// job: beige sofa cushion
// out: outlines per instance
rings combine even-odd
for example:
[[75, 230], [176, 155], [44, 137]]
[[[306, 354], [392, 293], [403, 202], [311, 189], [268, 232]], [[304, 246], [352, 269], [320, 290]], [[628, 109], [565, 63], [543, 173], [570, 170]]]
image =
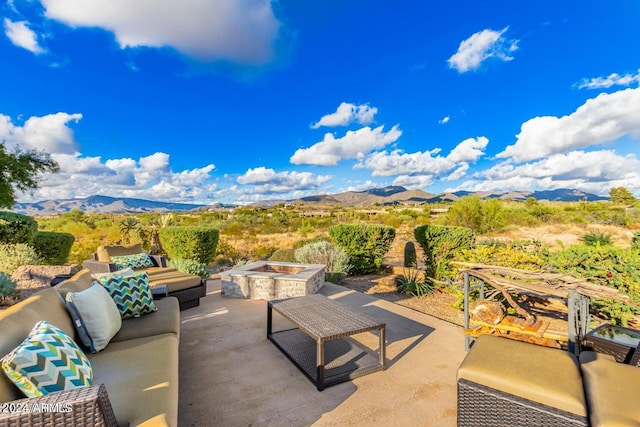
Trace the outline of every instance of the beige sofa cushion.
[[587, 351], [580, 354], [580, 359], [586, 396], [590, 409], [590, 420], [592, 426], [614, 426], [618, 427], [631, 426], [638, 426], [640, 422], [640, 368], [615, 362], [605, 355]]
[[94, 371], [93, 384], [104, 383], [118, 422], [123, 423], [128, 422], [132, 426], [177, 426], [178, 413], [178, 337], [173, 334], [164, 334], [127, 341], [111, 342], [102, 352], [88, 355]]
[[98, 261], [110, 262], [112, 256], [135, 255], [144, 252], [142, 245], [140, 243], [130, 246], [123, 246], [119, 245], [109, 246], [99, 246], [96, 251], [97, 253]]
[[587, 413], [579, 365], [576, 356], [566, 351], [536, 345], [488, 335], [481, 335], [465, 358], [458, 371], [458, 379], [463, 379], [510, 394], [571, 413], [586, 417]]
[[159, 285], [167, 285], [170, 293], [173, 292], [190, 288], [200, 285], [201, 281], [201, 277], [177, 271], [168, 271], [164, 272], [156, 271], [149, 275], [149, 283], [151, 287]]
[[61, 294], [63, 299], [66, 299], [66, 294], [69, 292], [80, 292], [89, 288], [95, 280], [92, 275], [91, 271], [87, 269], [82, 269], [70, 278], [59, 284], [55, 286], [55, 289]]
[[[75, 330], [62, 298], [54, 288], [49, 288], [38, 292], [29, 298], [3, 310], [0, 310], [0, 357], [4, 356], [21, 343], [27, 336], [36, 323], [42, 320], [46, 320], [63, 331], [71, 337], [75, 337]], [[3, 373], [0, 377], [0, 403], [24, 397]]]
[[155, 301], [158, 311], [135, 318], [126, 319], [122, 321], [122, 325], [118, 333], [112, 338], [111, 343], [167, 333], [171, 333], [175, 335], [179, 338], [180, 328], [180, 318], [178, 300], [173, 297], [168, 297]]

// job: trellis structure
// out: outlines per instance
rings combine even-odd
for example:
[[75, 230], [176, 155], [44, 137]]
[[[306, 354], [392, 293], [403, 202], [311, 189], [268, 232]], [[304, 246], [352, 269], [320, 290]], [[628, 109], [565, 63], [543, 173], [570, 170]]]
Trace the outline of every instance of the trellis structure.
[[[510, 331], [523, 333], [561, 341], [567, 341], [569, 352], [579, 353], [582, 340], [588, 331], [590, 319], [589, 308], [591, 298], [610, 298], [624, 301], [628, 301], [628, 297], [620, 294], [617, 290], [565, 274], [550, 273], [538, 271], [530, 271], [512, 268], [471, 263], [453, 262], [463, 268], [464, 288], [464, 304], [465, 350], [469, 350], [473, 332], [470, 328], [471, 324], [469, 306], [470, 294], [477, 290], [481, 299], [485, 298], [488, 286], [500, 292], [504, 297], [506, 302], [515, 309], [518, 314], [525, 319], [520, 326], [503, 322], [497, 325], [484, 324], [476, 321], [476, 326], [503, 331]], [[568, 333], [565, 337], [554, 334], [546, 334], [528, 326], [535, 324], [535, 318], [514, 301], [509, 291], [521, 294], [534, 295], [541, 298], [555, 298], [563, 300], [566, 304], [568, 309]]]

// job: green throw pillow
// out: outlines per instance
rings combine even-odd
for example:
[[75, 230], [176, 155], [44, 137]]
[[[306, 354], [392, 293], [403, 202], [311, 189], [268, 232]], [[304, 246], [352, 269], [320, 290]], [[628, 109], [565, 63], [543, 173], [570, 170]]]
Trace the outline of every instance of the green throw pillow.
[[122, 319], [130, 318], [157, 311], [149, 285], [149, 280], [146, 272], [143, 272], [128, 276], [112, 277], [100, 280], [100, 284], [105, 287], [114, 301], [120, 313]]
[[122, 322], [120, 312], [114, 301], [107, 290], [97, 282], [94, 282], [91, 287], [79, 292], [70, 292], [66, 294], [66, 302], [67, 308], [74, 322], [74, 325], [82, 343], [93, 353], [99, 352], [106, 347], [109, 342], [117, 333], [120, 330]]
[[45, 321], [40, 321], [33, 328], [26, 339], [17, 347], [0, 360], [3, 370], [9, 379], [28, 397], [38, 397], [57, 391], [69, 390], [91, 385], [93, 372], [89, 361], [83, 352], [71, 338], [63, 331]]
[[111, 262], [115, 263], [118, 270], [121, 270], [126, 268], [139, 269], [149, 268], [154, 266], [153, 262], [147, 253], [139, 253], [139, 254], [116, 256], [111, 256]]

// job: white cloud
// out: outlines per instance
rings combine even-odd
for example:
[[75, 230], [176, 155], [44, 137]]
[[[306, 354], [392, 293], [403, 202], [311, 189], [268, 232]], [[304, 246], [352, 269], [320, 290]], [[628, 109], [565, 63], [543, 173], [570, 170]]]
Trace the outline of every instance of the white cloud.
[[450, 116], [446, 116], [437, 122], [440, 124], [445, 124], [449, 122], [450, 120]]
[[171, 169], [169, 155], [165, 153], [154, 153], [136, 160], [128, 158], [110, 159], [103, 162], [101, 157], [84, 157], [79, 153], [73, 154], [55, 154], [51, 156], [60, 166], [60, 172], [56, 174], [48, 174], [34, 194], [20, 199], [20, 201], [33, 200], [78, 198], [98, 194], [103, 194], [115, 197], [129, 197], [177, 202], [198, 203], [208, 203], [210, 194], [218, 187], [211, 183], [211, 173], [216, 167], [212, 164], [199, 168], [175, 172]]
[[317, 122], [311, 125], [311, 128], [316, 129], [322, 126], [330, 127], [345, 126], [355, 122], [364, 125], [369, 124], [373, 122], [375, 114], [377, 114], [377, 108], [366, 105], [358, 105], [342, 102], [338, 107], [335, 113], [332, 113], [324, 116]]
[[5, 141], [8, 148], [23, 148], [41, 150], [51, 154], [72, 154], [76, 152], [77, 146], [72, 129], [68, 127], [69, 122], [77, 122], [82, 118], [82, 114], [71, 114], [60, 112], [59, 113], [46, 115], [41, 117], [33, 116], [26, 120], [23, 126], [15, 125], [9, 116], [0, 114], [0, 141]]
[[605, 77], [599, 77], [587, 79], [583, 79], [577, 86], [579, 88], [594, 89], [609, 88], [615, 85], [622, 86], [630, 86], [634, 84], [640, 84], [640, 69], [637, 74], [628, 73], [623, 75], [617, 73], [613, 73]]
[[420, 175], [441, 176], [458, 167], [462, 163], [474, 162], [484, 155], [484, 150], [488, 143], [488, 139], [482, 136], [477, 138], [469, 138], [461, 142], [446, 156], [439, 156], [440, 148], [423, 152], [405, 153], [401, 150], [395, 150], [391, 152], [382, 151], [373, 153], [357, 165], [356, 168], [364, 168], [372, 170], [372, 176]]
[[40, 54], [46, 52], [39, 44], [37, 34], [27, 26], [27, 22], [25, 21], [14, 22], [6, 18], [5, 17], [4, 24], [5, 34], [14, 45], [25, 49], [35, 54]]
[[528, 161], [567, 151], [608, 143], [628, 135], [636, 138], [640, 137], [640, 121], [637, 116], [640, 109], [640, 88], [635, 89], [627, 89], [610, 94], [603, 93], [592, 99], [588, 100], [573, 113], [567, 116], [559, 117], [549, 116], [533, 118], [522, 124], [520, 133], [516, 136], [517, 140], [514, 145], [507, 146], [505, 150], [497, 155], [498, 159], [510, 157], [519, 162]]
[[155, 48], [170, 47], [193, 59], [204, 62], [223, 60], [243, 65], [257, 66], [266, 64], [273, 60], [275, 55], [274, 46], [278, 39], [281, 23], [275, 18], [271, 0], [204, 0], [184, 1], [162, 0], [94, 0], [41, 0], [47, 18], [62, 22], [72, 27], [96, 27], [113, 32], [121, 48], [151, 47]]
[[607, 194], [612, 187], [623, 186], [633, 191], [640, 190], [640, 160], [633, 155], [621, 156], [610, 150], [602, 150], [593, 152], [577, 151], [561, 154], [555, 154], [541, 160], [520, 165], [515, 165], [509, 161], [502, 162], [484, 171], [475, 174], [474, 179], [463, 183], [454, 190], [480, 191], [507, 191], [517, 189], [550, 189], [573, 188], [601, 195]]
[[478, 69], [484, 61], [493, 58], [508, 62], [514, 58], [510, 55], [518, 48], [518, 40], [510, 40], [502, 36], [509, 29], [506, 27], [500, 31], [495, 31], [488, 29], [478, 32], [460, 43], [458, 51], [448, 59], [449, 67], [455, 69], [461, 73]]
[[384, 125], [373, 129], [367, 126], [356, 131], [348, 131], [344, 137], [336, 139], [333, 135], [329, 133], [325, 134], [323, 141], [317, 143], [308, 148], [298, 149], [290, 158], [291, 163], [296, 164], [306, 164], [326, 166], [332, 166], [337, 164], [340, 160], [352, 158], [361, 158], [366, 154], [373, 150], [382, 148], [398, 140], [402, 133], [397, 124], [387, 132], [383, 131]]
[[330, 180], [333, 177], [329, 175], [315, 175], [309, 172], [300, 172], [292, 171], [276, 172], [272, 168], [258, 167], [253, 169], [249, 169], [242, 175], [236, 179], [237, 184], [254, 186], [249, 191], [263, 195], [291, 193], [297, 191], [304, 191], [313, 190]]

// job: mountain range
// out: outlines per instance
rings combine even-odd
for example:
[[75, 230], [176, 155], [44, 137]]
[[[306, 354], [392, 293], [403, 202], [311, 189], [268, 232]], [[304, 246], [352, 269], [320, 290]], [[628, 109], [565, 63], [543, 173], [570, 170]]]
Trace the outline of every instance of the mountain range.
[[[531, 198], [538, 200], [561, 201], [587, 201], [608, 200], [608, 198], [573, 189], [563, 189], [540, 191], [478, 192], [463, 191], [435, 194], [419, 190], [409, 190], [400, 186], [389, 186], [361, 191], [351, 191], [329, 195], [325, 194], [310, 196], [294, 200], [274, 200], [256, 203], [255, 206], [270, 206], [282, 203], [290, 203], [300, 205], [339, 205], [353, 207], [361, 206], [430, 203], [445, 201], [455, 201], [467, 195], [476, 195], [484, 199], [489, 198], [524, 200]], [[237, 205], [216, 203], [209, 205], [166, 202], [129, 198], [117, 198], [99, 195], [76, 199], [50, 200], [28, 203], [16, 203], [13, 210], [16, 212], [34, 216], [60, 214], [76, 209], [89, 213], [131, 213], [154, 212], [160, 213], [228, 209], [238, 207]]]

